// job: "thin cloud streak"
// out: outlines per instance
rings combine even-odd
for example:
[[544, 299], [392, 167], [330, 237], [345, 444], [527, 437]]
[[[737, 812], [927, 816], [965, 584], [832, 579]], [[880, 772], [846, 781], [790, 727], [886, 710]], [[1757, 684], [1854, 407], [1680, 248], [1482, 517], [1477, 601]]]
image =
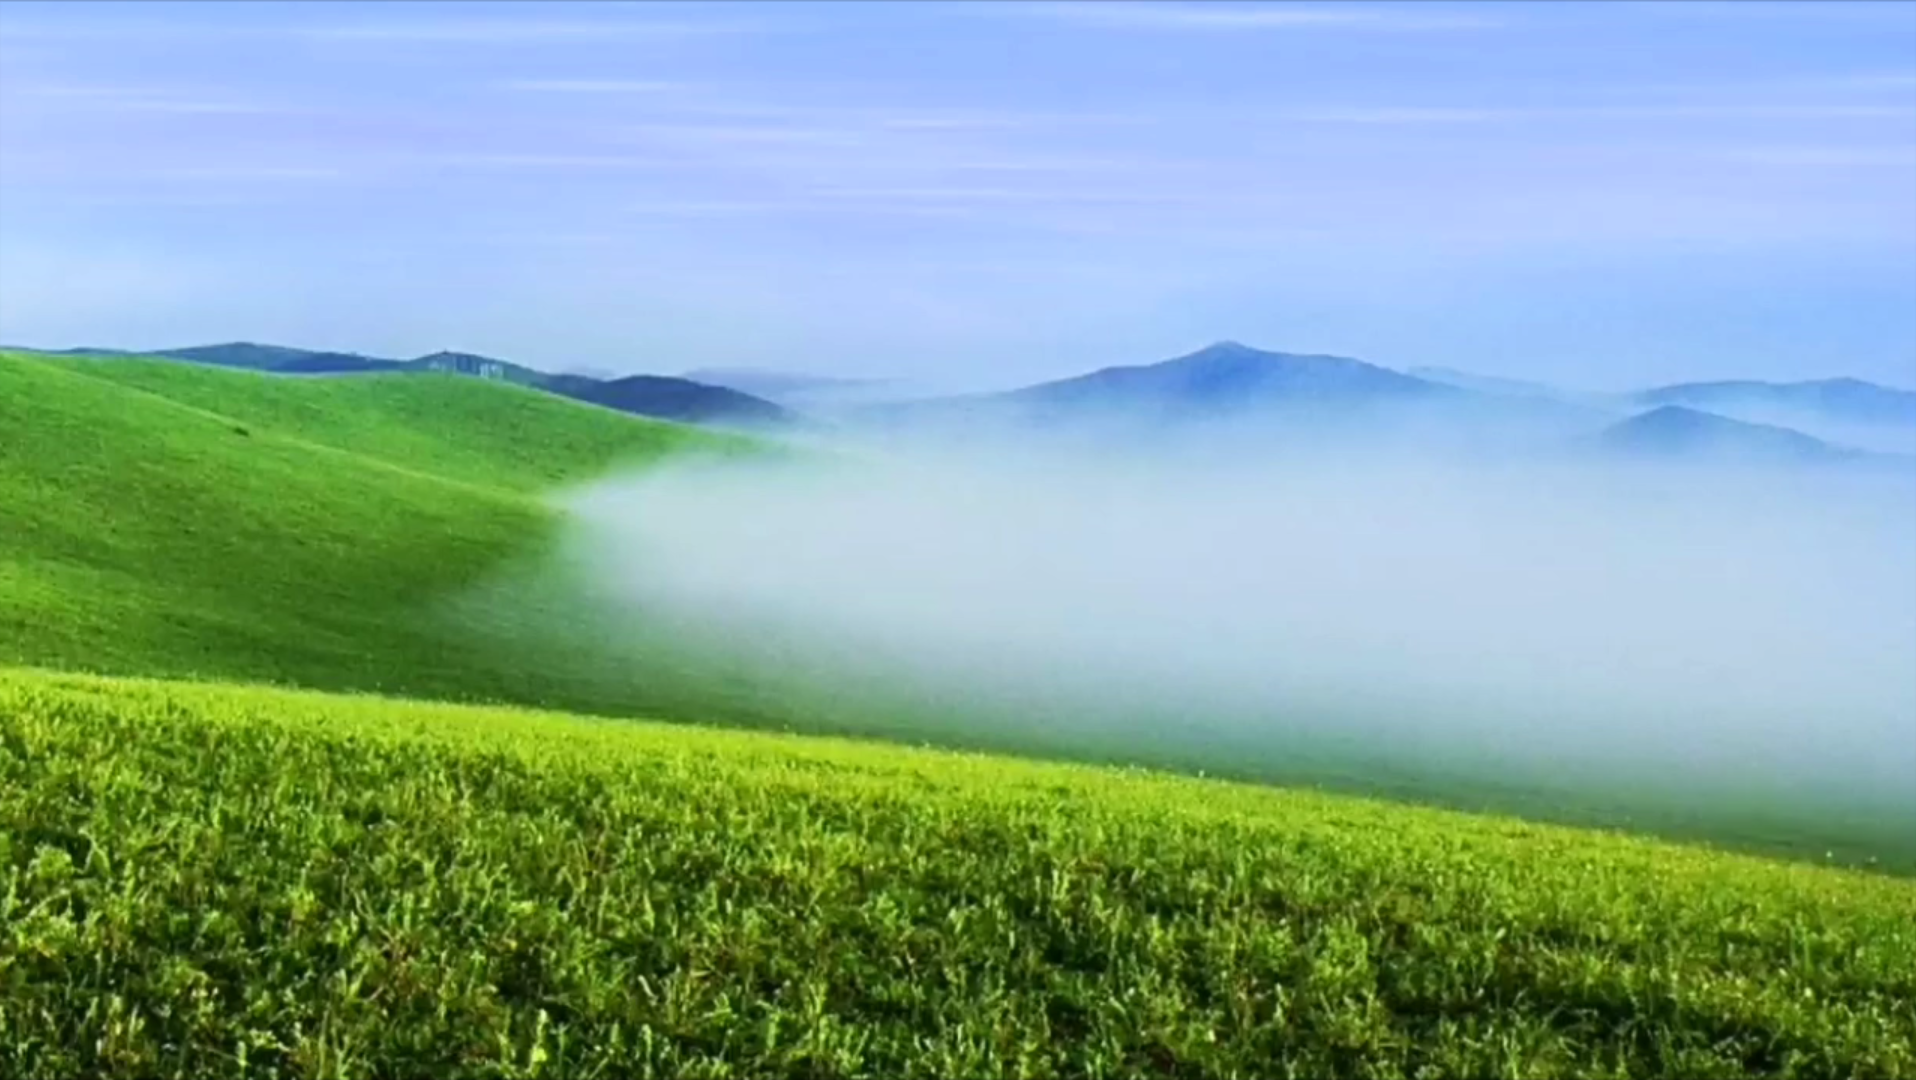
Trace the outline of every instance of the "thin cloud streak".
[[15, 101], [34, 100], [60, 107], [107, 111], [196, 114], [230, 114], [263, 115], [298, 111], [285, 106], [200, 90], [158, 87], [75, 84], [31, 84], [6, 87], [6, 94]]
[[440, 44], [515, 44], [530, 39], [549, 41], [577, 40], [590, 41], [620, 38], [679, 37], [753, 33], [766, 29], [763, 24], [729, 23], [604, 21], [550, 22], [501, 20], [456, 22], [380, 23], [302, 27], [293, 31], [297, 36], [318, 40]]
[[1296, 112], [1287, 114], [1288, 119], [1312, 123], [1372, 125], [1477, 123], [1521, 118], [1532, 114], [1519, 110], [1460, 108], [1407, 107], [1403, 108], [1359, 108]]
[[1323, 28], [1369, 29], [1387, 31], [1451, 30], [1493, 28], [1502, 25], [1501, 21], [1478, 16], [1447, 14], [1411, 14], [1352, 6], [1310, 8], [1270, 7], [1243, 3], [1229, 6], [1088, 0], [1071, 3], [1044, 3], [1023, 5], [1017, 11], [1097, 28], [1184, 31], [1254, 31]]
[[1871, 147], [1809, 146], [1762, 146], [1758, 147], [1737, 147], [1716, 151], [1713, 156], [1723, 159], [1764, 165], [1817, 167], [1884, 166], [1895, 168], [1916, 168], [1916, 147], [1906, 146]]
[[687, 143], [744, 144], [790, 144], [828, 146], [851, 146], [863, 144], [867, 139], [858, 132], [830, 128], [733, 125], [712, 125], [659, 123], [635, 125], [623, 129], [622, 134]]
[[1192, 202], [1191, 196], [1173, 192], [1107, 192], [1072, 190], [1046, 190], [1023, 188], [937, 187], [896, 187], [892, 188], [821, 188], [818, 194], [840, 199], [917, 202], [1054, 203], [1099, 205], [1104, 204], [1171, 204]]
[[617, 95], [626, 94], [651, 95], [683, 91], [689, 88], [689, 84], [668, 81], [627, 79], [516, 79], [497, 84], [507, 90], [536, 93]]
[[1310, 123], [1372, 125], [1461, 124], [1538, 120], [1595, 119], [1742, 119], [1769, 120], [1916, 119], [1916, 106], [1870, 105], [1714, 105], [1674, 104], [1637, 106], [1576, 106], [1527, 108], [1371, 107], [1301, 110], [1283, 114], [1286, 119]]

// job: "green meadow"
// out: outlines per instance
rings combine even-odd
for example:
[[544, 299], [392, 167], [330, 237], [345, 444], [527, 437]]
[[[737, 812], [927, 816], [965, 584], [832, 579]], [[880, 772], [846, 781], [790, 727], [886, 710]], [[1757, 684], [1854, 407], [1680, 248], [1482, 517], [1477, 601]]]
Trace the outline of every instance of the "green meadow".
[[[606, 614], [550, 564], [566, 533], [558, 494], [616, 471], [773, 448], [472, 378], [418, 374], [296, 379], [157, 360], [0, 353], [0, 1077], [146, 1077], [1857, 1076], [1916, 1074], [1916, 880], [1818, 863], [1826, 840], [1892, 863], [1916, 844], [1892, 822], [1743, 828], [1642, 813], [1641, 828], [1694, 843], [1538, 821], [1627, 822], [1489, 784], [1448, 795], [1375, 778], [1364, 795], [833, 738], [827, 732], [934, 738], [934, 705], [829, 707], [829, 677], [774, 700], [715, 660], [675, 654], [668, 634]], [[1096, 747], [1042, 744], [999, 724], [973, 747], [1097, 758]], [[1408, 800], [1524, 813], [1461, 813]]]

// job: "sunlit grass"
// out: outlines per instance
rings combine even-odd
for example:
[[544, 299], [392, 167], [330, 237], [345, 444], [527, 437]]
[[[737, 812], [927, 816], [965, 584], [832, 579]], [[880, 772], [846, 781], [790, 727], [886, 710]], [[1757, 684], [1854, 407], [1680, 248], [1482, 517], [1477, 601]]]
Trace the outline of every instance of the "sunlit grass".
[[834, 741], [314, 694], [11, 672], [0, 679], [0, 1074], [25, 1079], [76, 1076], [1375, 1076], [1703, 1075], [1904, 1076], [1916, 1069], [1916, 883], [1586, 832], [1322, 795]]

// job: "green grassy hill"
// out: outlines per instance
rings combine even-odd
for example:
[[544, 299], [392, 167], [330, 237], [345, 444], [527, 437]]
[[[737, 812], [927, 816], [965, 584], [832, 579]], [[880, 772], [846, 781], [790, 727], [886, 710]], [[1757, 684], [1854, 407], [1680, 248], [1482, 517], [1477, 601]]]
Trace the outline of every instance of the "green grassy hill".
[[[1907, 1075], [1916, 1069], [1916, 882], [1346, 797], [832, 741], [230, 685], [260, 682], [740, 723], [786, 720], [818, 700], [762, 701], [677, 671], [669, 644], [621, 623], [609, 665], [590, 596], [538, 574], [562, 536], [550, 492], [672, 455], [764, 453], [758, 444], [643, 420], [492, 382], [425, 375], [300, 380], [137, 359], [67, 359], [0, 353], [0, 1077], [1170, 1076]], [[8, 664], [202, 680], [151, 682], [5, 668]], [[1029, 722], [983, 736], [1032, 749]], [[908, 709], [883, 718], [896, 735], [918, 722]]]
[[474, 637], [449, 635], [436, 607], [514, 561], [534, 558], [553, 540], [558, 518], [540, 499], [551, 489], [669, 454], [738, 452], [750, 444], [673, 425], [655, 423], [480, 379], [420, 375], [303, 380], [136, 358], [70, 360], [0, 354], [0, 663], [66, 666], [109, 672], [180, 675], [522, 701], [570, 701], [570, 689], [529, 639], [502, 626], [491, 649]]
[[1916, 882], [1678, 848], [1657, 842], [1322, 795], [801, 738], [314, 694], [0, 672], [0, 1074], [25, 1080], [91, 1076], [406, 1077], [1601, 1076], [1907, 1076], [1916, 1070]]

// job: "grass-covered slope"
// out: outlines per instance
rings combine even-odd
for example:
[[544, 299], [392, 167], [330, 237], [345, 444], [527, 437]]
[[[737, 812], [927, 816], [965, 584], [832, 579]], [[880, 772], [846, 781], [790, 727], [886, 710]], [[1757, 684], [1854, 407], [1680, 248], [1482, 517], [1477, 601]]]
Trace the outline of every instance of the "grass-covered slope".
[[678, 426], [605, 413], [497, 381], [431, 374], [365, 376], [348, 379], [289, 379], [157, 360], [34, 358], [13, 354], [16, 363], [44, 362], [54, 367], [214, 413], [282, 435], [442, 477], [518, 491], [541, 492], [561, 484], [594, 478], [616, 464], [644, 461], [692, 448], [730, 445], [732, 441]]
[[1916, 1070], [1916, 883], [1482, 817], [1148, 775], [805, 739], [358, 698], [14, 672], [0, 677], [0, 1074], [25, 1080], [90, 1076], [409, 1077], [988, 1076], [1907, 1076]]
[[733, 448], [739, 444], [692, 430], [628, 417], [513, 387], [449, 376], [370, 376], [348, 380], [299, 380], [135, 358], [63, 361], [0, 353], [0, 661], [144, 674], [176, 674], [468, 697], [541, 700], [558, 693], [535, 662], [513, 665], [447, 635], [434, 606], [515, 559], [531, 558], [551, 539], [557, 519], [539, 498], [552, 488], [669, 453]]

